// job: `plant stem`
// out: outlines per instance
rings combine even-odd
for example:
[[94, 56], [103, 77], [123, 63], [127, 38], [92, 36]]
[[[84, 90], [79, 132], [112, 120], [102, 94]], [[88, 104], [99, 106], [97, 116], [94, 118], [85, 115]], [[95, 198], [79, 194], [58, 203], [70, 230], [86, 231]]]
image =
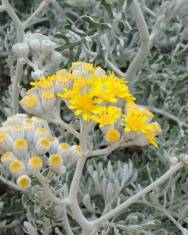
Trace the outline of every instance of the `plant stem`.
[[62, 215], [63, 219], [62, 222], [64, 226], [64, 228], [66, 232], [67, 235], [74, 235], [71, 229], [68, 219], [66, 210], [66, 206], [64, 205], [63, 204]]
[[53, 119], [48, 119], [48, 121], [55, 124], [60, 126], [64, 129], [66, 130], [78, 139], [80, 139], [80, 133], [78, 132], [72, 127], [68, 124], [64, 122], [61, 118], [55, 118]]
[[35, 18], [39, 16], [42, 11], [43, 11], [45, 7], [47, 7], [51, 0], [43, 0], [39, 6], [38, 7], [33, 13], [24, 23], [24, 28], [26, 28], [30, 26], [30, 25], [34, 19]]
[[41, 184], [43, 186], [45, 193], [46, 196], [49, 200], [50, 201], [57, 204], [63, 204], [63, 205], [68, 203], [68, 200], [67, 199], [63, 199], [57, 198], [51, 190], [50, 191], [49, 185], [46, 180], [46, 179], [43, 175], [38, 172], [38, 173], [35, 174], [35, 176]]
[[130, 80], [136, 73], [147, 56], [149, 52], [150, 48], [150, 39], [148, 29], [143, 15], [137, 0], [133, 0], [131, 5], [131, 9], [132, 13], [135, 17], [136, 24], [140, 35], [141, 45], [138, 52], [133, 60], [130, 65], [126, 73], [126, 76], [127, 80]]
[[138, 200], [151, 191], [163, 183], [184, 166], [182, 162], [180, 162], [173, 166], [165, 173], [159, 178], [139, 192], [134, 195], [121, 204], [111, 211], [107, 213], [98, 219], [94, 221], [93, 222], [94, 228], [98, 227], [99, 228], [102, 224], [120, 213], [121, 213], [127, 208], [138, 201]]

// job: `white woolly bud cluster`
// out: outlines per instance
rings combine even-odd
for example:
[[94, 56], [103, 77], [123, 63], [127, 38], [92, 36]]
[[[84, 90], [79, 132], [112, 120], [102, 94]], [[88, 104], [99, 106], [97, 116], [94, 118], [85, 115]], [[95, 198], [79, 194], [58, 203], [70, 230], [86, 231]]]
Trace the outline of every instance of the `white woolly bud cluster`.
[[[42, 77], [47, 75], [52, 72], [56, 70], [60, 63], [61, 63], [63, 59], [62, 54], [54, 50], [58, 47], [57, 46], [56, 43], [52, 42], [50, 38], [47, 36], [37, 33], [28, 33], [25, 35], [24, 42], [22, 43], [18, 43], [14, 44], [12, 48], [14, 52], [20, 60], [21, 63], [27, 63], [33, 67], [32, 78], [36, 80]], [[29, 55], [31, 59], [32, 57], [32, 61], [29, 60]]]
[[83, 154], [79, 146], [76, 145], [71, 147], [68, 143], [59, 143], [59, 140], [51, 134], [49, 127], [46, 121], [42, 119], [35, 117], [29, 118], [24, 114], [17, 114], [10, 117], [4, 122], [0, 128], [0, 149], [2, 149], [1, 159], [1, 163], [4, 168], [12, 175], [13, 179], [18, 185], [21, 189], [25, 190], [31, 186], [31, 176], [36, 176], [37, 171], [43, 173], [43, 170], [49, 169], [53, 172], [57, 174], [62, 176], [66, 171], [65, 165], [70, 164]]

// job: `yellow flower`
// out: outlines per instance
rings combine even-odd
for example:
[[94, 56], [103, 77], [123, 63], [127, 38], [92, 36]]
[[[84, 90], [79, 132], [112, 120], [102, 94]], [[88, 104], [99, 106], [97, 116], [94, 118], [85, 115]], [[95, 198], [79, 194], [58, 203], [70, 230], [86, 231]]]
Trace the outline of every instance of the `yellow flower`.
[[42, 159], [38, 156], [36, 156], [32, 157], [29, 161], [29, 166], [34, 169], [39, 170], [42, 168], [43, 164], [43, 163]]
[[26, 153], [28, 149], [28, 144], [26, 140], [22, 138], [18, 139], [14, 142], [14, 143], [13, 147], [14, 151], [17, 155], [21, 155], [26, 154]]
[[151, 119], [153, 116], [151, 112], [144, 108], [134, 104], [130, 105], [127, 105], [126, 115], [124, 115], [123, 121], [124, 119], [124, 124], [125, 128], [124, 128], [126, 132], [134, 132], [138, 134], [142, 134], [145, 135], [148, 140], [148, 142], [152, 144], [156, 147], [157, 147], [157, 144], [155, 136], [159, 134], [161, 131], [161, 129], [158, 123], [155, 122], [151, 123], [150, 124]]
[[111, 129], [107, 131], [106, 136], [106, 140], [111, 143], [116, 142], [120, 140], [121, 135], [119, 131], [115, 129]]
[[50, 156], [49, 159], [49, 165], [56, 168], [57, 167], [61, 166], [63, 162], [63, 161], [61, 156], [56, 154], [54, 154]]
[[20, 176], [17, 180], [17, 185], [22, 189], [26, 189], [30, 187], [31, 183], [31, 178], [30, 177], [26, 175], [24, 175]]
[[70, 145], [66, 143], [61, 143], [59, 146], [59, 150], [63, 151], [61, 152], [66, 152], [70, 150]]
[[86, 72], [92, 73], [95, 72], [95, 67], [94, 69], [93, 64], [88, 63], [84, 62], [75, 62], [73, 63], [72, 64], [72, 69], [75, 70], [80, 70]]
[[35, 95], [31, 95], [33, 96], [25, 96], [21, 101], [21, 103], [22, 105], [27, 107], [28, 108], [33, 108], [37, 106], [39, 102], [38, 97]]
[[25, 167], [23, 163], [22, 162], [18, 160], [15, 160], [9, 164], [9, 168], [12, 173], [18, 173], [22, 171]]
[[39, 81], [35, 82], [31, 82], [30, 84], [35, 87], [37, 87], [43, 89], [49, 89], [53, 88], [53, 82], [52, 81], [47, 79], [48, 78], [41, 78]]
[[19, 150], [27, 149], [28, 145], [26, 140], [24, 139], [17, 139], [14, 144], [15, 145], [15, 149], [16, 148]]
[[73, 97], [69, 100], [70, 104], [67, 106], [71, 109], [75, 110], [75, 115], [82, 115], [83, 119], [86, 121], [87, 121], [91, 119], [91, 115], [97, 107], [96, 106], [95, 98], [92, 95], [88, 94], [78, 94], [78, 96]]
[[36, 145], [36, 149], [39, 154], [43, 154], [49, 151], [50, 147], [51, 147], [51, 143], [48, 139], [44, 138], [43, 139], [39, 139]]
[[95, 115], [94, 115], [90, 118], [100, 124], [100, 127], [107, 126], [107, 125], [111, 125], [117, 122], [118, 118], [119, 119], [121, 115], [121, 109], [119, 107], [113, 106], [109, 106], [105, 107], [104, 105], [104, 107], [100, 107], [96, 112], [95, 110]]

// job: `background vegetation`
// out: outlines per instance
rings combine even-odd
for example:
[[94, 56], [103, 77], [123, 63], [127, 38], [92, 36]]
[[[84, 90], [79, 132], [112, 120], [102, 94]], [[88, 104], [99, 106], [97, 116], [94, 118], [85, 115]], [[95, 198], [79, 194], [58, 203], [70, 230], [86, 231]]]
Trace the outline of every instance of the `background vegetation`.
[[[187, 153], [188, 145], [188, 40], [188, 6], [187, 1], [142, 0], [140, 2], [152, 40], [150, 53], [139, 71], [129, 82], [129, 86], [136, 97], [138, 103], [149, 107], [160, 123], [163, 131], [159, 139], [159, 146], [157, 150], [152, 147], [126, 149], [114, 152], [107, 159], [103, 158], [88, 161], [86, 170], [81, 182], [81, 195], [85, 197], [81, 205], [92, 213], [101, 213], [101, 208], [108, 210], [118, 201], [131, 195], [157, 178], [169, 167], [170, 162], [174, 156], [178, 158]], [[139, 44], [139, 35], [134, 18], [130, 12], [131, 1], [118, 0], [69, 0], [63, 1], [57, 0], [48, 9], [40, 19], [35, 19], [28, 31], [41, 33], [47, 35], [59, 45], [58, 49], [63, 55], [62, 67], [67, 67], [74, 61], [82, 60], [87, 61], [111, 70], [115, 67], [115, 70], [125, 72], [138, 50]], [[187, 177], [188, 173], [185, 169], [180, 172], [167, 183], [127, 210], [121, 217], [121, 222], [109, 223], [99, 234], [151, 235], [171, 235], [188, 234], [188, 209], [187, 205], [188, 199], [188, 187]], [[24, 234], [22, 226], [27, 214], [31, 222], [39, 228], [41, 234], [62, 234], [62, 225], [58, 223], [58, 218], [54, 218], [52, 208], [40, 208], [38, 202], [29, 200], [14, 190], [0, 183], [0, 234]], [[12, 56], [11, 47], [16, 41], [15, 30], [6, 13], [0, 13], [0, 118], [2, 122], [10, 113], [10, 99], [11, 95], [10, 78], [11, 69], [15, 66]], [[9, 2], [17, 9], [17, 13], [24, 21], [38, 5], [40, 1], [13, 0]], [[25, 66], [23, 82], [20, 89], [28, 87], [28, 83], [31, 79], [30, 75], [31, 69]], [[67, 178], [68, 182], [72, 176], [70, 168], [70, 174]], [[112, 195], [113, 201], [109, 202], [110, 195]]]

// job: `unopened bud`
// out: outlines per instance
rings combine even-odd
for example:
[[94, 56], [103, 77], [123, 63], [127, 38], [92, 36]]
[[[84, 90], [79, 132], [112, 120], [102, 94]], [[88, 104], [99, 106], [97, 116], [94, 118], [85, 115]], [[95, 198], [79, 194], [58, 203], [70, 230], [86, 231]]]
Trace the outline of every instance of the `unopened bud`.
[[27, 44], [25, 43], [18, 43], [14, 44], [12, 48], [15, 54], [20, 58], [22, 57], [25, 58], [28, 56], [29, 52], [29, 48]]
[[57, 45], [49, 40], [43, 40], [41, 43], [41, 53], [44, 55], [50, 55], [48, 54], [52, 53], [56, 46]]
[[44, 77], [44, 71], [42, 70], [37, 70], [33, 72], [32, 71], [31, 75], [34, 80], [38, 80], [39, 78]]
[[182, 159], [183, 163], [186, 163], [184, 164], [188, 165], [188, 155], [184, 155]]
[[54, 51], [51, 56], [51, 58], [50, 58], [52, 63], [56, 65], [58, 65], [62, 62], [63, 56], [61, 55], [62, 54], [56, 51]]
[[176, 165], [178, 163], [178, 159], [176, 157], [172, 157], [171, 159], [170, 157], [170, 161], [171, 165]]
[[28, 42], [30, 47], [32, 51], [36, 53], [40, 53], [41, 44], [39, 40], [37, 39], [30, 39], [32, 40], [28, 40], [30, 41]]

